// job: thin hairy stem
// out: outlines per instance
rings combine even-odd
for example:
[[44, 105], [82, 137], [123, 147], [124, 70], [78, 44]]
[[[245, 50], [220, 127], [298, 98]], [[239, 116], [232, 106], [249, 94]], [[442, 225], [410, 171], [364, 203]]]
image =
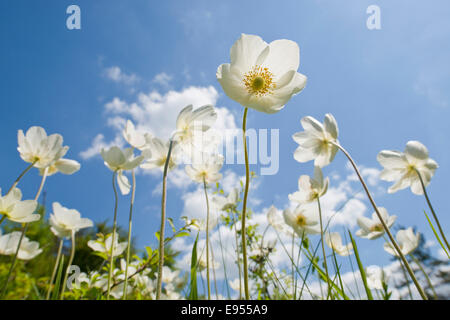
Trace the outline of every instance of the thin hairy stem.
[[114, 171], [112, 178], [112, 184], [115, 200], [114, 207], [113, 226], [112, 239], [111, 248], [109, 253], [110, 257], [110, 261], [108, 277], [108, 281], [107, 285], [108, 289], [107, 294], [107, 299], [108, 301], [110, 297], [111, 287], [111, 280], [113, 271], [114, 259], [114, 250], [116, 238], [117, 220], [118, 197], [118, 195], [115, 180], [118, 171]]
[[246, 123], [248, 108], [245, 108], [242, 127], [243, 133], [243, 139], [245, 160], [246, 174], [246, 178], [244, 192], [242, 212], [241, 233], [242, 240], [243, 262], [243, 269], [244, 287], [245, 299], [248, 300], [250, 299], [249, 293], [248, 282], [248, 270], [247, 259], [246, 236], [246, 212], [247, 200], [249, 188], [250, 179], [249, 166], [247, 146], [246, 135]]
[[52, 287], [54, 280], [56, 276], [57, 271], [61, 256], [63, 245], [64, 240], [62, 239], [61, 239], [59, 244], [59, 248], [58, 249], [55, 263], [54, 267], [50, 280], [49, 284], [49, 288], [47, 292], [46, 299], [47, 300], [49, 300], [53, 288]]
[[72, 231], [71, 238], [71, 252], [67, 267], [62, 285], [62, 290], [60, 296], [60, 300], [62, 300], [64, 299], [64, 295], [65, 289], [67, 285], [67, 281], [70, 269], [71, 266], [74, 258], [76, 248], [75, 243], [75, 231]]
[[22, 178], [34, 165], [37, 161], [37, 160], [33, 162], [28, 166], [26, 168], [18, 177], [14, 182], [12, 186], [10, 188], [6, 194], [6, 195], [10, 193], [18, 184], [19, 182]]
[[208, 196], [207, 191], [207, 187], [206, 182], [204, 177], [203, 180], [204, 192], [205, 196], [207, 209], [206, 222], [206, 276], [207, 282], [208, 296], [208, 300], [212, 299], [211, 298], [210, 277], [210, 270], [209, 257], [210, 253], [209, 248], [209, 216], [210, 214]]
[[327, 263], [326, 256], [324, 241], [324, 237], [325, 235], [323, 229], [323, 225], [322, 212], [320, 203], [320, 199], [321, 198], [317, 197], [317, 201], [319, 214], [320, 227], [321, 233], [321, 242], [322, 252], [324, 259], [324, 266], [327, 279], [327, 284], [328, 288], [327, 293], [327, 298], [332, 295], [331, 294], [331, 287], [328, 269]]
[[135, 172], [133, 168], [132, 173], [132, 187], [130, 204], [129, 219], [128, 236], [127, 251], [126, 264], [125, 275], [125, 279], [123, 295], [123, 299], [126, 300], [127, 298], [128, 275], [128, 268], [130, 260], [131, 243], [132, 225], [132, 218], [134, 202], [135, 198], [136, 182]]

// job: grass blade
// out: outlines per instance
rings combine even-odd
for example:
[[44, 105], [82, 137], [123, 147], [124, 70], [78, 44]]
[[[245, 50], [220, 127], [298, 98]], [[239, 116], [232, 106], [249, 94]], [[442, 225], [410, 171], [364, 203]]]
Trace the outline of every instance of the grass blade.
[[368, 300], [373, 300], [372, 292], [371, 291], [369, 287], [368, 288], [367, 280], [364, 268], [359, 256], [359, 255], [355, 240], [354, 240], [350, 231], [349, 229], [348, 232], [351, 240], [357, 262], [360, 272], [361, 276], [367, 296]]

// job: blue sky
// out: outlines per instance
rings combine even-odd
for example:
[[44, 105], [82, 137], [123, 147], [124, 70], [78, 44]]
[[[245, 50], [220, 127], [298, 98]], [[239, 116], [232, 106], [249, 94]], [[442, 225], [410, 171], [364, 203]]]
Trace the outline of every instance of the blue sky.
[[[282, 38], [295, 40], [301, 48], [300, 72], [308, 76], [307, 87], [274, 116], [249, 110], [248, 128], [280, 128], [280, 169], [277, 175], [260, 177], [257, 188], [249, 196], [256, 198], [253, 209], [259, 213], [272, 204], [282, 209], [288, 204], [287, 195], [297, 190], [297, 180], [300, 174], [312, 174], [312, 163], [300, 164], [291, 157], [297, 145], [290, 136], [301, 129], [300, 118], [310, 115], [322, 120], [325, 113], [333, 113], [340, 127], [340, 141], [363, 167], [380, 169], [375, 156], [383, 149], [403, 149], [408, 140], [419, 140], [428, 147], [430, 154], [440, 165], [429, 187], [430, 196], [445, 230], [449, 230], [450, 221], [447, 183], [449, 176], [448, 120], [450, 115], [450, 41], [449, 2], [442, 0], [429, 3], [420, 1], [272, 1], [82, 1], [15, 1], [1, 1], [0, 89], [2, 124], [0, 128], [3, 155], [0, 161], [0, 187], [6, 189], [26, 165], [17, 153], [17, 130], [36, 125], [44, 127], [48, 133], [61, 133], [70, 149], [67, 157], [81, 161], [81, 170], [72, 176], [55, 175], [49, 178], [45, 188], [48, 202], [58, 201], [65, 206], [78, 209], [82, 215], [98, 221], [112, 219], [113, 201], [110, 172], [98, 156], [82, 157], [97, 135], [102, 134], [106, 143], [115, 140], [117, 130], [112, 123], [117, 115], [107, 111], [106, 105], [117, 98], [129, 105], [139, 100], [139, 95], [154, 92], [164, 96], [170, 91], [181, 93], [190, 87], [215, 89], [211, 97], [219, 107], [227, 109], [239, 128], [243, 110], [238, 104], [226, 97], [215, 78], [216, 66], [229, 61], [229, 49], [241, 33], [256, 34], [268, 42]], [[155, 244], [154, 234], [159, 223], [159, 195], [154, 191], [160, 181], [159, 175], [138, 175], [134, 233], [140, 246]], [[431, 240], [432, 236], [422, 212], [426, 207], [424, 199], [406, 190], [390, 195], [383, 192], [389, 185], [384, 182], [376, 182], [373, 186], [378, 204], [399, 217], [398, 222], [404, 226], [416, 226]], [[193, 184], [182, 188], [169, 188], [169, 213], [175, 218], [186, 208], [183, 195], [196, 189]], [[388, 260], [379, 243], [360, 240], [363, 259], [370, 264]], [[350, 174], [343, 155], [339, 153], [335, 161], [323, 171], [330, 176], [339, 175], [335, 188]], [[65, 10], [72, 3], [81, 7], [82, 30], [67, 30]], [[371, 3], [381, 7], [381, 30], [368, 30], [366, 9]], [[32, 197], [39, 183], [39, 176], [33, 171], [20, 184], [26, 197]], [[119, 220], [125, 227], [128, 213], [128, 197], [120, 199]], [[225, 168], [242, 176], [244, 168], [241, 164]], [[120, 75], [115, 78], [109, 72], [115, 67], [120, 69]], [[367, 207], [363, 214], [368, 215], [373, 212], [362, 197]], [[167, 117], [177, 118], [168, 108]], [[352, 190], [360, 190], [355, 182]]]

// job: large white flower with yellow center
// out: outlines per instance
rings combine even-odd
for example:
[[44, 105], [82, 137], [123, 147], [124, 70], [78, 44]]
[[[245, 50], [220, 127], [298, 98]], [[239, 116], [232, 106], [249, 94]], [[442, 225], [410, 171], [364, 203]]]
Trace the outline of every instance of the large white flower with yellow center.
[[73, 209], [69, 209], [62, 206], [57, 202], [53, 202], [53, 212], [50, 216], [51, 231], [58, 237], [63, 238], [67, 238], [71, 236], [73, 232], [77, 232], [81, 229], [93, 226], [93, 222], [87, 218], [81, 218], [80, 214], [77, 210]]
[[222, 167], [224, 161], [224, 157], [219, 154], [215, 154], [211, 155], [203, 154], [202, 161], [188, 165], [185, 168], [186, 173], [192, 180], [196, 182], [201, 183], [205, 182], [207, 184], [217, 182], [222, 178], [222, 174], [219, 172]]
[[[398, 231], [396, 235], [396, 239], [401, 252], [405, 256], [411, 253], [418, 247], [420, 239], [420, 233], [415, 234], [411, 226], [410, 228]], [[385, 242], [384, 247], [385, 251], [394, 256], [398, 256], [397, 252], [391, 243]]]
[[[154, 169], [158, 169], [163, 170], [164, 168], [168, 153], [169, 147], [170, 142], [162, 140], [156, 137], [148, 141], [146, 149], [144, 149], [142, 153], [145, 158], [144, 162], [140, 166], [141, 168], [150, 170]], [[176, 144], [172, 149], [171, 156], [169, 162], [168, 168], [169, 170], [173, 169], [176, 165], [178, 158], [179, 149]]]
[[[21, 232], [16, 231], [8, 234], [2, 235], [0, 229], [0, 255], [15, 255], [21, 236]], [[40, 254], [43, 250], [39, 247], [39, 243], [35, 241], [31, 241], [25, 236], [24, 236], [21, 243], [20, 248], [18, 252], [17, 258], [21, 260], [30, 260]]]
[[433, 175], [438, 166], [435, 160], [429, 158], [428, 151], [426, 147], [421, 143], [417, 141], [409, 141], [406, 145], [404, 152], [396, 151], [384, 150], [379, 153], [377, 157], [378, 162], [385, 168], [380, 175], [381, 180], [396, 182], [388, 190], [389, 193], [393, 193], [399, 190], [409, 187], [413, 193], [419, 195], [423, 194], [423, 189], [417, 172], [419, 172], [423, 180], [425, 187], [429, 184]]
[[[371, 240], [376, 239], [382, 236], [386, 232], [376, 212], [372, 213], [372, 219], [365, 217], [357, 217], [357, 223], [360, 228], [356, 233], [357, 236]], [[387, 210], [383, 207], [378, 207], [378, 210], [384, 222], [389, 229], [393, 225], [397, 217], [396, 215], [389, 216]]]
[[40, 214], [34, 213], [38, 205], [37, 201], [33, 200], [26, 200], [22, 201], [22, 194], [19, 188], [15, 188], [10, 192], [2, 197], [0, 188], [0, 217], [5, 217], [12, 221], [20, 223], [28, 223], [36, 221], [40, 219]]
[[280, 111], [293, 95], [301, 91], [305, 86], [307, 77], [297, 72], [300, 61], [300, 51], [298, 46], [295, 42], [283, 39], [274, 41], [269, 44], [262, 40], [259, 36], [242, 34], [240, 38], [234, 43], [230, 51], [230, 57], [231, 63], [219, 65], [216, 76], [224, 91], [229, 97], [243, 106], [267, 113], [274, 113]]
[[325, 235], [325, 239], [324, 239], [327, 245], [334, 251], [338, 254], [342, 256], [347, 256], [351, 254], [352, 254], [353, 248], [353, 247], [352, 243], [347, 243], [349, 244], [345, 245], [342, 243], [342, 239], [339, 233], [335, 232], [331, 233], [326, 233]]
[[328, 188], [329, 180], [328, 178], [324, 179], [322, 171], [317, 165], [314, 169], [314, 175], [312, 178], [307, 175], [303, 175], [299, 178], [298, 185], [300, 190], [289, 195], [289, 199], [294, 202], [301, 203], [309, 203], [315, 201], [319, 198], [323, 196], [326, 192]]
[[307, 234], [316, 234], [320, 233], [320, 228], [319, 224], [318, 215], [314, 213], [315, 212], [306, 206], [298, 205], [294, 210], [286, 209], [283, 212], [283, 216], [286, 224], [290, 226], [298, 236], [302, 237]]

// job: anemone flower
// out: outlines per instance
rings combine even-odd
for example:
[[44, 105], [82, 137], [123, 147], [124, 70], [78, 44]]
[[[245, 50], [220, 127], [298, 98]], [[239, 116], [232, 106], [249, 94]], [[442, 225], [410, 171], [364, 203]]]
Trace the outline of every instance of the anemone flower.
[[21, 223], [27, 223], [36, 221], [40, 219], [40, 214], [35, 213], [38, 203], [34, 200], [26, 200], [22, 201], [22, 194], [19, 188], [14, 188], [7, 194], [1, 197], [1, 188], [0, 191], [0, 214], [4, 217], [0, 218], [0, 222], [6, 218], [11, 221]]
[[[371, 240], [377, 239], [382, 236], [385, 232], [384, 228], [376, 212], [374, 212], [371, 219], [366, 217], [357, 217], [357, 223], [360, 228], [356, 233], [357, 236]], [[390, 216], [385, 208], [381, 207], [378, 207], [378, 210], [381, 215], [383, 220], [388, 228], [392, 227], [397, 217], [394, 215]]]

